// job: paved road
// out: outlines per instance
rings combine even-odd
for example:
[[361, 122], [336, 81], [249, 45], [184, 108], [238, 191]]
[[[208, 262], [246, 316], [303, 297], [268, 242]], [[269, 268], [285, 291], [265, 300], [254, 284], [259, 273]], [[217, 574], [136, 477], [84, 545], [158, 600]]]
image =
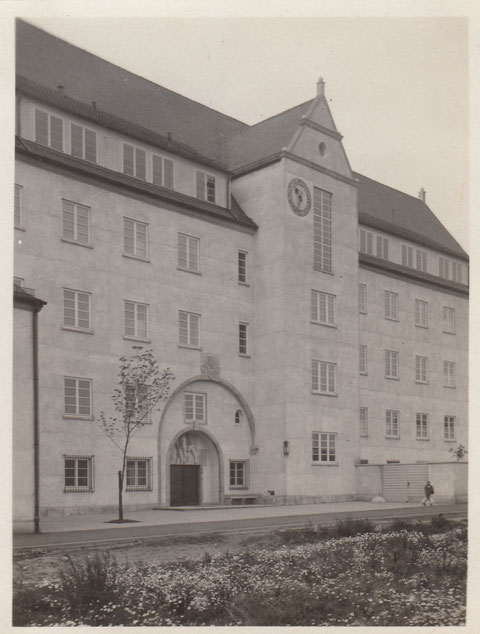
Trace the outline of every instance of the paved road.
[[360, 517], [378, 521], [400, 518], [424, 518], [441, 513], [449, 517], [467, 517], [467, 504], [456, 504], [431, 507], [419, 507], [388, 509], [376, 509], [357, 511], [314, 512], [308, 515], [285, 515], [279, 516], [192, 522], [186, 523], [142, 526], [138, 523], [122, 527], [121, 534], [116, 528], [44, 533], [39, 535], [29, 534], [18, 534], [13, 536], [13, 545], [15, 549], [24, 548], [41, 548], [65, 545], [91, 545], [117, 541], [121, 542], [149, 538], [219, 532], [268, 530], [278, 528], [306, 526], [312, 522], [324, 524], [332, 523], [341, 518], [350, 517]]

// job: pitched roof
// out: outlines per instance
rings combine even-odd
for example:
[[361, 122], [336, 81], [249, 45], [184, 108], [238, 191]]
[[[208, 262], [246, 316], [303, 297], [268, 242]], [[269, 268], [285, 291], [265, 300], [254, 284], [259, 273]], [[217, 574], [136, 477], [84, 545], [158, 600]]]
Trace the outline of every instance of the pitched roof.
[[287, 146], [300, 123], [302, 115], [307, 113], [313, 99], [303, 103], [251, 126], [246, 126], [240, 133], [228, 138], [228, 166], [232, 170], [259, 160], [279, 153], [283, 147]]
[[98, 109], [164, 136], [171, 132], [172, 139], [188, 145], [201, 154], [216, 160], [222, 159], [222, 137], [238, 133], [245, 124], [239, 121], [134, 74], [58, 38], [21, 20], [17, 20], [17, 44], [16, 55], [18, 75], [56, 91], [59, 85], [64, 86], [65, 95], [84, 104], [96, 103]]
[[425, 203], [419, 199], [382, 184], [358, 173], [354, 173], [354, 177], [359, 180], [358, 197], [358, 206], [359, 222], [378, 229], [421, 244], [431, 248], [440, 250], [450, 255], [464, 259], [468, 259], [468, 255], [442, 224]]

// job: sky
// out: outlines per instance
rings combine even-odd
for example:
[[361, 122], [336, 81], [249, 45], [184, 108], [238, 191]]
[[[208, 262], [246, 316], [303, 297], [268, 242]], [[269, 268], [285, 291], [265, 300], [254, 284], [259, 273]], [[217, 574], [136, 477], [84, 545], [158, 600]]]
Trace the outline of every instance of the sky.
[[468, 250], [468, 45], [467, 19], [460, 17], [217, 17], [76, 17], [48, 17], [18, 13], [22, 17], [53, 34], [172, 90], [250, 124], [257, 122], [313, 97], [319, 76], [326, 80], [326, 94], [338, 129], [344, 137], [343, 142], [353, 170], [414, 196], [423, 187], [427, 193], [427, 204], [464, 248]]

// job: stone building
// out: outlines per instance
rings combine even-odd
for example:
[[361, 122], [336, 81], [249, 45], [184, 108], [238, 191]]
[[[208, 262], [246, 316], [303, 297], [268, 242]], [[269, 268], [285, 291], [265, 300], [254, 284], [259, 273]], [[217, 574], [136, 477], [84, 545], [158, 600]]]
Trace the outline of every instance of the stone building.
[[[17, 111], [15, 201], [15, 277], [47, 302], [40, 315], [38, 332], [40, 461], [38, 481], [40, 513], [75, 513], [114, 507], [119, 453], [97, 424], [100, 410], [108, 410], [117, 378], [118, 359], [136, 345], [152, 348], [161, 367], [171, 366], [176, 378], [168, 402], [132, 440], [124, 501], [130, 509], [155, 506], [261, 502], [282, 503], [351, 499], [385, 492], [387, 499], [416, 498], [432, 468], [439, 472], [440, 497], [457, 499], [465, 494], [465, 465], [453, 464], [450, 448], [467, 442], [468, 256], [427, 207], [424, 191], [417, 199], [352, 171], [326, 99], [323, 79], [318, 82], [314, 98], [251, 127], [133, 74], [19, 20], [17, 27]], [[14, 478], [33, 488], [32, 477], [23, 478], [30, 456], [16, 460]], [[29, 416], [14, 398], [14, 427]]]

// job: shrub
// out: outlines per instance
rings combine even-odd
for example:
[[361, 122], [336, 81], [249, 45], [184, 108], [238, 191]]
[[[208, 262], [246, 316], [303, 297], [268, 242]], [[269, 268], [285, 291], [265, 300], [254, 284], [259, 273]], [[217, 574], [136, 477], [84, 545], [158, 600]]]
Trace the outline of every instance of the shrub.
[[451, 528], [451, 523], [442, 513], [437, 515], [433, 515], [430, 520], [431, 527], [438, 532], [443, 532]]
[[345, 519], [338, 519], [330, 530], [331, 537], [349, 537], [375, 532], [375, 526], [373, 522], [366, 518], [356, 518], [348, 517]]

